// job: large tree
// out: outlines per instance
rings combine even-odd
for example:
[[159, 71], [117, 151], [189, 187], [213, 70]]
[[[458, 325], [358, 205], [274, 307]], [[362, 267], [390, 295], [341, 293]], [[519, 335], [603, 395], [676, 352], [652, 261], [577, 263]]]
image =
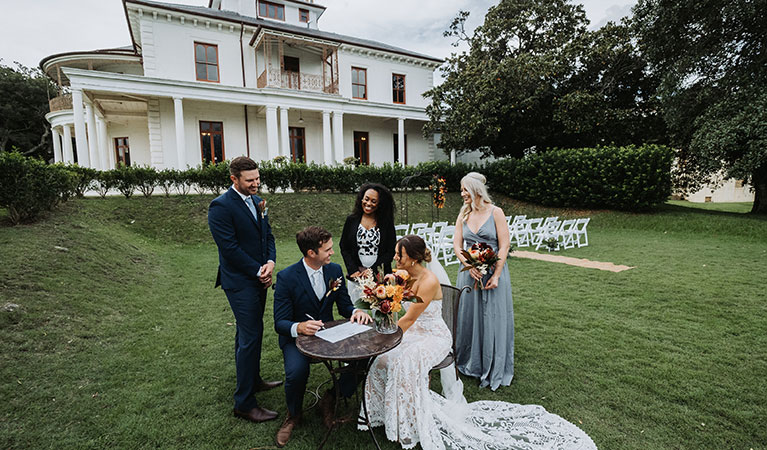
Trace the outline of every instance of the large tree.
[[539, 1], [535, 0], [503, 0], [489, 10], [482, 25], [468, 36], [463, 29], [467, 13], [460, 13], [445, 34], [467, 44], [468, 51], [452, 55], [443, 68], [444, 82], [427, 93], [433, 101], [427, 109], [430, 121], [425, 128], [426, 133], [441, 132], [441, 149], [461, 151], [479, 149], [486, 155], [519, 157], [531, 149], [542, 150], [554, 147], [576, 147], [609, 144], [625, 145], [665, 141], [665, 127], [658, 117], [655, 93], [658, 79], [648, 76], [647, 63], [639, 52], [627, 23], [611, 24], [593, 32], [587, 30], [588, 23], [582, 6], [573, 4], [566, 0]]
[[0, 152], [16, 149], [26, 155], [39, 156], [46, 160], [52, 159], [52, 142], [49, 123], [44, 118], [49, 109], [48, 99], [50, 95], [56, 95], [55, 87], [48, 78], [43, 75], [39, 69], [31, 69], [17, 63], [15, 68], [5, 66], [0, 59]]
[[673, 144], [680, 149], [680, 187], [686, 190], [696, 190], [713, 177], [723, 172], [725, 176], [743, 179], [754, 186], [756, 194], [752, 212], [767, 213], [767, 84], [767, 0], [639, 0], [634, 12], [641, 47], [652, 63], [654, 71], [663, 78], [659, 91], [664, 117], [668, 125]]

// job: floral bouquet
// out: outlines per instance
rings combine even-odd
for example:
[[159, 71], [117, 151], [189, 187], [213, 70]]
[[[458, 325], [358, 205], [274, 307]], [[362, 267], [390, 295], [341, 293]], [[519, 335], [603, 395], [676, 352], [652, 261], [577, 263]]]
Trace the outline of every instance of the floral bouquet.
[[402, 302], [410, 302], [419, 303], [423, 301], [410, 290], [414, 282], [406, 270], [400, 270], [382, 277], [380, 273], [375, 275], [368, 269], [357, 280], [361, 289], [361, 296], [354, 304], [355, 308], [370, 311], [373, 318], [376, 323], [376, 330], [387, 335], [396, 332], [398, 314], [402, 309]]
[[[462, 267], [461, 271], [466, 271], [475, 268], [482, 274], [483, 278], [489, 271], [500, 259], [491, 246], [483, 242], [479, 242], [472, 245], [468, 251], [464, 250], [461, 252], [469, 266]], [[478, 283], [476, 280], [473, 288], [477, 288]], [[479, 283], [479, 288], [482, 289], [482, 283]]]
[[434, 175], [432, 179], [432, 183], [430, 186], [430, 190], [432, 191], [433, 205], [439, 209], [444, 208], [445, 204], [445, 195], [447, 191], [445, 178], [437, 175]]

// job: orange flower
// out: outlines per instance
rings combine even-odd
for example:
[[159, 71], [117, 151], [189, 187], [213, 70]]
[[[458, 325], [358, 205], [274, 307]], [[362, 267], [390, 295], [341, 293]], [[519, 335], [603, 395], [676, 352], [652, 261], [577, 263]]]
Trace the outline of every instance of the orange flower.
[[386, 298], [386, 287], [382, 285], [378, 285], [375, 290], [375, 294], [379, 299], [383, 299]]
[[395, 286], [389, 285], [387, 286], [386, 287], [386, 297], [388, 297], [390, 298], [394, 296], [395, 292]]
[[401, 303], [397, 302], [394, 302], [392, 305], [392, 312], [399, 312], [402, 310], [402, 306]]
[[396, 271], [395, 274], [404, 281], [406, 281], [410, 278], [409, 274], [406, 270], [400, 269]]

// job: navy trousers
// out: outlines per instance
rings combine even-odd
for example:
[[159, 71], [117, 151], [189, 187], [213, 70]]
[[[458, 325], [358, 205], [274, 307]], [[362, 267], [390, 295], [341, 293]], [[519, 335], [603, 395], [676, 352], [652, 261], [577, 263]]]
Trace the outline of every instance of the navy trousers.
[[234, 344], [237, 383], [234, 395], [234, 408], [243, 411], [247, 411], [258, 406], [255, 396], [255, 387], [261, 382], [260, 365], [263, 334], [263, 318], [265, 305], [266, 291], [255, 286], [250, 286], [239, 289], [224, 289], [236, 320], [235, 346]]
[[[306, 386], [310, 371], [310, 358], [302, 354], [297, 348], [294, 342], [288, 342], [282, 347], [284, 360], [285, 380], [285, 393], [288, 410], [291, 416], [295, 416], [301, 412]], [[339, 378], [339, 388], [341, 395], [347, 398], [353, 396], [355, 392], [360, 379], [355, 372], [345, 372]], [[361, 369], [369, 362], [365, 360], [363, 361], [355, 361], [351, 363]]]

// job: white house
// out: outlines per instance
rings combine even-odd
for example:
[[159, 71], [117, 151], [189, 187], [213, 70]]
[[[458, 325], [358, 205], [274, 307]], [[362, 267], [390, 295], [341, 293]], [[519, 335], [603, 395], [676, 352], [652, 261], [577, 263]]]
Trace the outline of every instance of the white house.
[[414, 164], [438, 157], [433, 140], [422, 137], [427, 101], [422, 94], [433, 86], [433, 73], [442, 60], [378, 42], [321, 31], [317, 25], [326, 8], [309, 0], [210, 0], [207, 8], [141, 0], [122, 0], [133, 45], [121, 48], [56, 54], [41, 60], [41, 69], [67, 93], [51, 100], [48, 118], [53, 130], [55, 159], [100, 169], [113, 168], [118, 161], [161, 168], [182, 168], [247, 155], [258, 161], [283, 155], [293, 160], [332, 164], [354, 155], [363, 163], [400, 162]]

